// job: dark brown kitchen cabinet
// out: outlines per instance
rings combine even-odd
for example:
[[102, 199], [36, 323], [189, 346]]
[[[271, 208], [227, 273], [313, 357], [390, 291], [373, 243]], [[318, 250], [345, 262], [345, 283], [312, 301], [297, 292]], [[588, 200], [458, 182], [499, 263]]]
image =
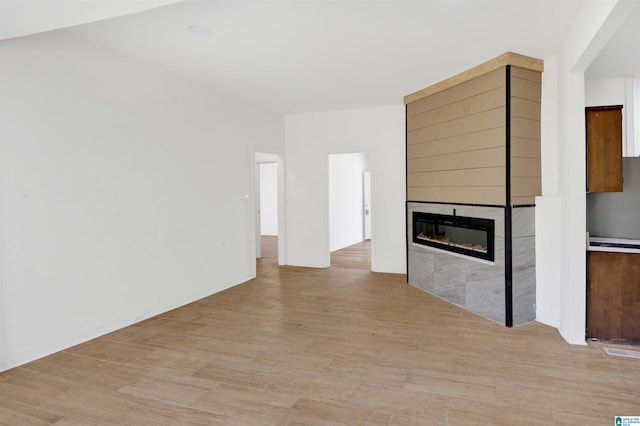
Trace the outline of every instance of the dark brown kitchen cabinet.
[[622, 166], [622, 105], [590, 107], [585, 108], [586, 130], [587, 192], [621, 192], [623, 187]]
[[629, 344], [640, 344], [640, 276], [640, 253], [630, 253], [587, 251], [587, 337], [609, 342]]

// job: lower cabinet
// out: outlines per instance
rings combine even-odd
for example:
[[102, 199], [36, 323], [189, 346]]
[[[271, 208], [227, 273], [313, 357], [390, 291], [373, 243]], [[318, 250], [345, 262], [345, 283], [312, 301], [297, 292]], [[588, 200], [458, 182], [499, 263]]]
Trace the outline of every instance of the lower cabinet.
[[587, 251], [587, 337], [614, 343], [629, 344], [640, 344], [640, 253], [628, 253]]

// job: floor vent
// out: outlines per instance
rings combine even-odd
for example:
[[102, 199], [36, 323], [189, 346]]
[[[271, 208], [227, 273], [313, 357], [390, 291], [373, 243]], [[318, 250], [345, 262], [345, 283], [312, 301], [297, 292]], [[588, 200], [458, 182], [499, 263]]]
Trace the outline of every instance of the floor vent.
[[640, 351], [626, 350], [622, 349], [610, 348], [604, 348], [605, 351], [608, 355], [626, 357], [631, 358], [640, 359]]

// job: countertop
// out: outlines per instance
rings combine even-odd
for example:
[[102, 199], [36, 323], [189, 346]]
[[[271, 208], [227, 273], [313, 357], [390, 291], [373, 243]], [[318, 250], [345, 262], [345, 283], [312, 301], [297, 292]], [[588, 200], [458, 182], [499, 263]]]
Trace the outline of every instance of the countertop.
[[589, 237], [589, 244], [587, 249], [590, 251], [621, 252], [628, 253], [640, 253], [640, 240], [596, 237]]

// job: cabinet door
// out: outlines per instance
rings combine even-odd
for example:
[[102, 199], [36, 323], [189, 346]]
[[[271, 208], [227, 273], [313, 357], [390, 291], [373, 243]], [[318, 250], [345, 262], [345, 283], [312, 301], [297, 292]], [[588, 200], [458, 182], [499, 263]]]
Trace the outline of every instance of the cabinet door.
[[590, 251], [587, 254], [587, 337], [615, 343], [636, 344], [640, 343], [640, 254]]
[[587, 192], [621, 192], [623, 187], [622, 168], [622, 105], [615, 106], [589, 107], [585, 108], [586, 129], [587, 173]]

